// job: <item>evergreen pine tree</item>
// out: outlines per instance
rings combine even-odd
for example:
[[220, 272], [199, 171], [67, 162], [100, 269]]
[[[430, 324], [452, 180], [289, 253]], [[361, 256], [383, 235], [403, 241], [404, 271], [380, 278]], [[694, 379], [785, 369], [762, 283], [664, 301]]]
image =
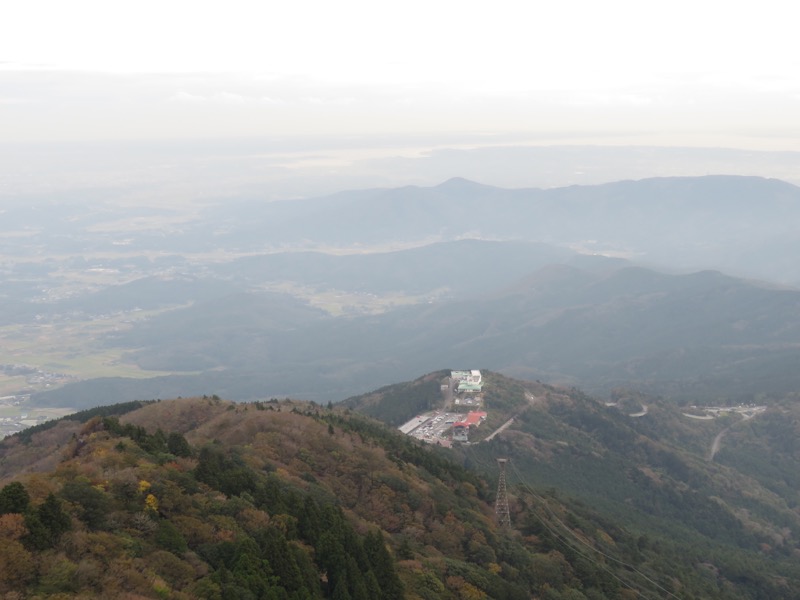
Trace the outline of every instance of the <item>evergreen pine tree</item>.
[[396, 572], [393, 558], [386, 547], [381, 531], [375, 531], [367, 534], [364, 541], [364, 551], [369, 560], [371, 568], [382, 594], [380, 598], [387, 600], [400, 600], [403, 596], [403, 586]]
[[23, 540], [25, 544], [29, 549], [42, 550], [53, 547], [58, 541], [63, 533], [71, 528], [71, 520], [68, 514], [63, 511], [59, 500], [51, 492], [46, 499], [44, 503], [35, 509], [29, 509], [25, 515], [25, 523], [28, 533]]
[[175, 432], [171, 432], [167, 438], [167, 448], [170, 453], [180, 457], [190, 457], [192, 453], [191, 447], [185, 437], [179, 433]]
[[26, 490], [22, 484], [18, 482], [13, 482], [3, 487], [0, 491], [0, 514], [13, 513], [24, 514], [30, 502], [30, 498]]
[[42, 523], [36, 511], [29, 511], [25, 516], [24, 520], [25, 526], [28, 532], [22, 539], [25, 546], [31, 550], [43, 550], [52, 546], [52, 542], [50, 533]]
[[62, 534], [71, 528], [71, 520], [69, 516], [63, 509], [60, 500], [51, 492], [42, 504], [37, 508], [37, 512], [39, 519], [43, 525], [49, 532], [54, 544]]

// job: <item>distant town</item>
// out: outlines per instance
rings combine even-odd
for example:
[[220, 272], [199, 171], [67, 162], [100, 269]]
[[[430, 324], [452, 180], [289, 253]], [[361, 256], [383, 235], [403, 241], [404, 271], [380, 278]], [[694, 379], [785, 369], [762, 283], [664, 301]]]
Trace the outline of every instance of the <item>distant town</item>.
[[21, 388], [10, 394], [0, 396], [0, 439], [34, 425], [72, 413], [72, 409], [45, 408], [39, 409], [30, 408], [27, 404], [34, 391], [62, 385], [67, 382], [76, 380], [73, 376], [56, 372], [46, 371], [34, 366], [25, 364], [0, 364], [0, 373], [8, 378], [16, 378], [24, 383]]
[[425, 442], [450, 447], [453, 442], [470, 443], [470, 433], [479, 427], [487, 417], [484, 407], [483, 394], [483, 380], [480, 370], [454, 370], [442, 383], [443, 408], [418, 415], [398, 428], [401, 432]]

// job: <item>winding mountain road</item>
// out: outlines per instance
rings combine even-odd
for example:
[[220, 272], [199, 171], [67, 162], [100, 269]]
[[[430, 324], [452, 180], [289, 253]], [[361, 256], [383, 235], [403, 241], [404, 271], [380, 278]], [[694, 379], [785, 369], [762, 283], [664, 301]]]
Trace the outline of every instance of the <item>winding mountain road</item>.
[[723, 430], [716, 435], [714, 439], [707, 455], [707, 461], [712, 462], [714, 459], [714, 457], [720, 448], [721, 442], [726, 433], [731, 429], [728, 427]]
[[742, 413], [742, 420], [737, 423], [726, 428], [721, 431], [715, 436], [706, 458], [709, 462], [713, 461], [715, 456], [721, 447], [721, 442], [723, 438], [730, 430], [735, 425], [746, 421], [756, 416], [757, 412], [753, 412], [751, 413]]

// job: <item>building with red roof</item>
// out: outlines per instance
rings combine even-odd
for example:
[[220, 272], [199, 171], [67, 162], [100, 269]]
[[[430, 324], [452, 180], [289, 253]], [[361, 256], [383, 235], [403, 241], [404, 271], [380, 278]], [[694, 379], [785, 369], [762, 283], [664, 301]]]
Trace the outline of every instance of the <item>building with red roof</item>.
[[453, 424], [453, 441], [460, 441], [465, 442], [469, 441], [469, 430], [473, 427], [477, 428], [487, 417], [487, 413], [483, 411], [475, 411], [468, 413], [467, 417], [462, 421], [457, 422]]

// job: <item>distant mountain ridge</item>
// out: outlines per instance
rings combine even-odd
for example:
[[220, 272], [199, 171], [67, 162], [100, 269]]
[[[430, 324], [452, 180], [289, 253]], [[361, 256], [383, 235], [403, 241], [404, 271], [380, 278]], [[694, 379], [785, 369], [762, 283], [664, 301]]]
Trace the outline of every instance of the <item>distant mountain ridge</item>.
[[[586, 252], [626, 256], [649, 264], [682, 269], [717, 269], [728, 273], [784, 282], [800, 282], [800, 268], [792, 258], [800, 248], [800, 239], [794, 224], [800, 221], [800, 188], [782, 181], [748, 176], [711, 175], [702, 177], [671, 177], [547, 189], [503, 189], [456, 178], [432, 187], [407, 186], [402, 188], [353, 191], [308, 200], [246, 205], [248, 220], [237, 222], [236, 234], [242, 243], [255, 238], [256, 232], [277, 244], [306, 240], [312, 244], [342, 246], [440, 241], [468, 237], [504, 240], [523, 240], [579, 248]], [[220, 238], [234, 244], [234, 237]]]
[[341, 255], [310, 251], [276, 253], [240, 258], [215, 269], [241, 285], [261, 284], [267, 281], [291, 281], [299, 284], [348, 291], [379, 293], [395, 291], [410, 294], [430, 293], [444, 288], [451, 293], [475, 295], [511, 282], [534, 268], [556, 262], [567, 262], [579, 259], [573, 251], [540, 243], [516, 241], [499, 242], [487, 240], [464, 239], [447, 242], [442, 242], [396, 251], [345, 254]]
[[[100, 402], [107, 394], [121, 401], [217, 392], [234, 399], [292, 396], [324, 401], [336, 400], [447, 364], [479, 364], [516, 376], [577, 385], [599, 394], [627, 384], [685, 402], [697, 395], [746, 399], [758, 394], [782, 395], [800, 386], [794, 365], [800, 359], [796, 281], [800, 281], [800, 232], [800, 189], [785, 182], [754, 177], [709, 176], [653, 179], [561, 188], [505, 190], [456, 178], [431, 187], [361, 190], [292, 202], [244, 202], [212, 207], [169, 235], [131, 238], [164, 250], [200, 244], [219, 259], [137, 260], [134, 272], [166, 274], [80, 295], [56, 295], [43, 302], [29, 300], [59, 263], [43, 265], [35, 283], [18, 276], [9, 288], [11, 323], [70, 318], [83, 305], [92, 307], [93, 315], [132, 309], [138, 302], [163, 314], [110, 329], [98, 342], [127, 365], [171, 375], [139, 381], [111, 378], [81, 383], [35, 396], [35, 402], [75, 406]], [[127, 258], [121, 256], [112, 266], [124, 271]]]
[[[126, 400], [174, 395], [212, 392], [239, 399], [289, 395], [324, 401], [335, 400], [438, 365], [475, 364], [524, 378], [578, 385], [605, 395], [617, 386], [630, 386], [683, 401], [699, 397], [728, 397], [742, 402], [761, 392], [781, 396], [800, 386], [793, 364], [800, 359], [800, 291], [761, 285], [710, 271], [676, 275], [602, 260], [580, 267], [560, 263], [544, 267], [512, 284], [476, 295], [464, 295], [445, 301], [398, 307], [385, 313], [334, 318], [309, 309], [299, 302], [240, 294], [172, 312], [114, 335], [109, 342], [131, 348], [129, 357], [144, 367], [206, 371], [200, 375], [189, 374], [142, 381], [110, 380], [73, 384], [35, 397], [36, 402], [75, 406], [81, 399], [109, 393]], [[223, 313], [228, 325], [213, 326]]]

